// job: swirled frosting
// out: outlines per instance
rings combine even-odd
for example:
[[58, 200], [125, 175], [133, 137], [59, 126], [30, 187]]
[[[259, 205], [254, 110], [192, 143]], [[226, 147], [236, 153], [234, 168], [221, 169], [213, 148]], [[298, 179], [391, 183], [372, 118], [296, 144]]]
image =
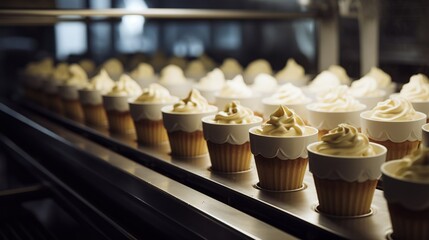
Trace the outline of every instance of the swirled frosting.
[[392, 83], [391, 76], [380, 69], [376, 67], [372, 67], [371, 70], [364, 76], [369, 76], [374, 78], [377, 82], [378, 87], [381, 88], [386, 88]]
[[374, 149], [372, 147], [369, 143], [367, 136], [363, 134], [358, 132], [357, 128], [353, 126], [342, 123], [344, 124], [339, 124], [337, 128], [331, 130], [321, 138], [322, 142], [315, 149], [320, 153], [329, 155], [350, 156], [371, 156], [375, 155]]
[[429, 81], [427, 77], [425, 75], [421, 74], [416, 74], [411, 77], [409, 83], [405, 84], [402, 88], [399, 94], [402, 98], [403, 97], [412, 102], [414, 102], [429, 101]]
[[199, 82], [195, 85], [195, 87], [201, 90], [221, 90], [225, 82], [225, 78], [224, 74], [220, 69], [216, 68], [215, 69], [208, 73], [205, 77], [201, 78]]
[[124, 72], [122, 63], [117, 59], [115, 58], [110, 58], [102, 64], [102, 68], [104, 68], [112, 79], [117, 80], [123, 73]]
[[237, 60], [232, 58], [228, 58], [226, 59], [225, 59], [220, 67], [219, 67], [221, 71], [225, 74], [225, 78], [227, 79], [231, 79], [243, 73], [243, 68]]
[[181, 68], [176, 65], [174, 65], [170, 64], [162, 69], [160, 79], [160, 83], [166, 85], [175, 85], [183, 83], [185, 83], [187, 80]]
[[92, 60], [88, 59], [83, 59], [81, 60], [80, 60], [78, 64], [83, 68], [88, 75], [92, 75], [90, 74], [94, 73], [96, 67], [95, 66], [94, 62]]
[[62, 84], [68, 79], [71, 77], [69, 70], [69, 67], [67, 63], [58, 63], [54, 70], [53, 71], [51, 76], [51, 80], [55, 82], [58, 85]]
[[35, 77], [43, 79], [48, 79], [52, 73], [54, 69], [53, 60], [50, 58], [45, 58], [37, 62], [32, 62], [27, 65], [24, 71], [25, 74], [32, 77]]
[[272, 96], [266, 99], [267, 103], [279, 105], [284, 104], [298, 104], [307, 103], [311, 101], [311, 99], [306, 96], [305, 95], [300, 88], [297, 87], [290, 83], [286, 83], [279, 88], [278, 89]]
[[234, 79], [226, 81], [219, 94], [219, 96], [224, 97], [248, 97], [252, 96], [252, 91], [244, 82], [242, 75], [237, 75]]
[[142, 93], [135, 101], [135, 102], [148, 103], [161, 103], [172, 102], [176, 100], [177, 100], [177, 98], [170, 95], [169, 91], [167, 89], [160, 85], [155, 83], [151, 83], [148, 88], [144, 88]]
[[193, 79], [199, 79], [205, 76], [206, 72], [207, 72], [205, 66], [202, 61], [198, 60], [194, 60], [190, 62], [189, 63], [186, 68], [185, 72], [185, 76], [186, 76]]
[[429, 148], [422, 147], [416, 150], [409, 155], [403, 157], [401, 164], [398, 167], [396, 171], [391, 174], [400, 179], [416, 182], [429, 184]]
[[377, 82], [373, 77], [367, 76], [365, 76], [360, 79], [352, 82], [350, 89], [350, 93], [355, 97], [377, 97], [381, 96], [385, 94], [383, 91], [378, 88]]
[[64, 83], [65, 85], [70, 86], [74, 86], [78, 88], [83, 88], [88, 84], [88, 80], [87, 75], [85, 71], [80, 65], [76, 64], [71, 64], [73, 65], [70, 65], [69, 69], [71, 76], [71, 78], [67, 79]]
[[348, 85], [350, 84], [351, 80], [346, 71], [344, 68], [338, 65], [331, 65], [328, 69], [328, 71], [332, 73], [337, 76], [340, 81], [341, 84]]
[[137, 84], [137, 82], [132, 79], [127, 75], [123, 74], [115, 84], [115, 85], [109, 93], [106, 94], [109, 96], [122, 96], [135, 97], [139, 96], [142, 92], [142, 91], [141, 87]]
[[210, 106], [205, 98], [201, 96], [200, 92], [196, 89], [192, 89], [186, 98], [182, 99], [177, 103], [173, 105], [172, 113], [173, 112], [196, 113], [206, 112], [209, 108]]
[[244, 71], [244, 76], [246, 80], [247, 83], [252, 83], [254, 79], [257, 75], [261, 73], [265, 73], [271, 75], [272, 75], [272, 70], [271, 66], [269, 62], [263, 59], [257, 59], [250, 63]]
[[395, 96], [382, 102], [379, 102], [371, 111], [370, 118], [374, 120], [389, 121], [403, 121], [414, 120], [419, 117], [410, 102], [404, 98], [397, 96]]
[[115, 83], [109, 76], [107, 72], [103, 69], [101, 69], [98, 75], [94, 76], [91, 80], [85, 87], [86, 90], [95, 90], [100, 91], [101, 94], [104, 95], [110, 92], [115, 85]]
[[305, 131], [305, 124], [303, 120], [296, 113], [285, 106], [281, 105], [275, 112], [271, 114], [269, 120], [263, 124], [262, 124], [261, 128], [257, 130], [257, 134], [258, 133], [262, 135], [279, 136], [300, 136], [304, 135]]
[[275, 76], [275, 78], [279, 80], [288, 82], [292, 82], [305, 76], [305, 72], [304, 68], [300, 65], [293, 59], [288, 59], [286, 64], [284, 68], [279, 71]]
[[313, 105], [316, 110], [331, 112], [338, 112], [351, 111], [362, 110], [366, 107], [357, 100], [355, 99], [348, 93], [348, 87], [345, 85], [341, 85], [336, 87], [335, 87], [318, 96], [318, 102]]
[[254, 114], [252, 110], [243, 106], [237, 101], [232, 101], [226, 105], [223, 111], [218, 112], [215, 116], [214, 120], [216, 123], [231, 124], [243, 124], [250, 123], [254, 122]]
[[153, 67], [149, 64], [145, 63], [141, 63], [130, 73], [130, 77], [136, 80], [147, 78], [151, 78], [155, 75]]
[[256, 76], [254, 82], [251, 86], [251, 87], [255, 92], [266, 93], [271, 93], [275, 91], [278, 85], [276, 79], [270, 75], [269, 74], [261, 73]]
[[322, 71], [321, 73], [317, 75], [314, 79], [308, 86], [309, 90], [314, 93], [323, 93], [331, 88], [335, 87], [340, 85], [341, 83], [338, 77], [334, 74], [328, 71]]

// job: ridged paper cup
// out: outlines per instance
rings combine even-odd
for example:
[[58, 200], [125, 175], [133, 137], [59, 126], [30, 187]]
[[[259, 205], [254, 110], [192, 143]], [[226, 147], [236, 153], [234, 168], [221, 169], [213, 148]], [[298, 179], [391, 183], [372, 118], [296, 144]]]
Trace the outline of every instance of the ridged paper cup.
[[128, 103], [129, 97], [127, 96], [111, 96], [103, 95], [103, 105], [105, 109], [107, 115], [109, 130], [112, 133], [120, 134], [122, 135], [135, 134], [135, 128], [134, 123], [131, 116]]
[[65, 116], [70, 119], [79, 122], [83, 123], [84, 121], [84, 114], [79, 100], [78, 89], [78, 88], [74, 86], [69, 86], [63, 85], [58, 87], [60, 98], [61, 96], [64, 113]]
[[383, 184], [384, 195], [387, 201], [393, 229], [393, 239], [416, 239], [420, 240], [429, 239], [429, 183], [422, 183], [396, 178], [393, 173], [397, 170], [399, 165], [403, 164], [403, 160], [392, 160], [394, 161], [387, 162], [381, 167]]
[[370, 143], [376, 154], [373, 156], [362, 157], [329, 155], [318, 153], [316, 148], [321, 142], [311, 143], [307, 148], [309, 155], [309, 169], [313, 176], [319, 202], [318, 210], [322, 213], [335, 216], [348, 217], [361, 216], [371, 213], [371, 205], [373, 196], [378, 180], [381, 175], [380, 167], [385, 161], [387, 149], [383, 146], [375, 143]]
[[429, 147], [429, 124], [424, 124], [422, 127], [422, 142], [423, 146], [428, 147]]
[[85, 119], [85, 123], [92, 126], [103, 127], [108, 127], [107, 115], [103, 105], [102, 96], [100, 91], [94, 90], [82, 90], [84, 89], [78, 91], [79, 95], [79, 99], [82, 106], [83, 111]]

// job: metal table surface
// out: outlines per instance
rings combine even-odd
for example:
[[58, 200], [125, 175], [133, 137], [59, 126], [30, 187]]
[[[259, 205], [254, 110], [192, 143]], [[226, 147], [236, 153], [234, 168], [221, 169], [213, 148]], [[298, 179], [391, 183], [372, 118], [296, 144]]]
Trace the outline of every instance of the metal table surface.
[[106, 129], [97, 129], [72, 121], [33, 105], [25, 105], [47, 117], [58, 122], [77, 133], [81, 134], [126, 156], [155, 170], [168, 175], [202, 192], [218, 199], [238, 209], [256, 217], [270, 224], [293, 234], [301, 238], [312, 239], [332, 239], [336, 238], [359, 239], [386, 239], [387, 234], [391, 233], [391, 227], [387, 204], [381, 190], [376, 190], [372, 204], [373, 213], [369, 216], [354, 218], [346, 218], [327, 216], [314, 210], [318, 202], [315, 188], [311, 173], [307, 171], [304, 180], [305, 188], [299, 191], [291, 192], [271, 192], [258, 189], [254, 185], [259, 181], [254, 164], [251, 170], [242, 173], [230, 174], [218, 173], [210, 171], [210, 161], [208, 155], [189, 159], [178, 159], [171, 156], [168, 143], [155, 147], [147, 147], [139, 145], [135, 140], [135, 136], [119, 136], [110, 134]]

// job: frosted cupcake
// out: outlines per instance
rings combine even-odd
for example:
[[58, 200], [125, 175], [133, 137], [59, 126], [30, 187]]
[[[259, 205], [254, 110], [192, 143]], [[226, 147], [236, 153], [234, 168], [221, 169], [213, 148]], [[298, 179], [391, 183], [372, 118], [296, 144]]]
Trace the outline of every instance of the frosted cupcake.
[[302, 88], [303, 92], [309, 97], [314, 100], [316, 99], [318, 95], [322, 95], [324, 94], [332, 88], [336, 87], [341, 85], [340, 79], [334, 74], [328, 71], [323, 71], [315, 77], [313, 81], [310, 82], [308, 86]]
[[187, 80], [181, 68], [175, 65], [169, 65], [162, 69], [160, 78], [159, 83], [163, 86], [168, 89], [171, 94], [180, 98], [183, 98], [187, 96], [192, 87], [192, 82]]
[[351, 81], [351, 80], [346, 71], [344, 68], [338, 65], [331, 65], [328, 69], [328, 71], [332, 73], [337, 76], [340, 81], [340, 84], [345, 85], [350, 85]]
[[429, 115], [429, 80], [426, 75], [420, 74], [415, 75], [411, 76], [409, 83], [405, 84], [402, 88], [399, 94], [401, 97], [405, 98], [411, 102], [415, 110]]
[[429, 239], [429, 220], [428, 216], [429, 212], [429, 148], [422, 148], [415, 151], [411, 154], [401, 159], [388, 162], [384, 164], [381, 169], [382, 173], [384, 195], [387, 201], [394, 234], [391, 236], [395, 239]]
[[104, 108], [103, 103], [102, 95], [106, 95], [111, 91], [115, 84], [116, 83], [112, 80], [104, 69], [101, 69], [100, 73], [92, 78], [90, 82], [82, 89], [78, 90], [80, 102], [82, 107], [86, 124], [94, 126], [103, 127], [108, 127], [108, 122], [106, 112]]
[[95, 63], [92, 60], [88, 59], [83, 59], [78, 62], [78, 63], [87, 74], [89, 76], [94, 76], [96, 69]]
[[322, 137], [322, 141], [311, 144], [307, 147], [309, 154], [309, 169], [313, 176], [319, 202], [318, 210], [323, 213], [336, 216], [356, 216], [368, 214], [371, 212], [370, 208], [377, 182], [381, 174], [380, 168], [385, 160], [386, 154], [386, 148], [381, 145], [369, 142], [368, 138], [363, 134], [358, 132], [357, 128], [347, 124], [340, 124], [337, 128], [333, 129], [328, 133]]
[[137, 66], [134, 70], [130, 72], [130, 77], [136, 81], [142, 88], [148, 87], [151, 83], [154, 83], [157, 79], [157, 75], [156, 77], [153, 67], [149, 64], [145, 63], [141, 63], [137, 65]]
[[401, 158], [418, 148], [422, 139], [421, 127], [426, 123], [426, 116], [424, 113], [416, 112], [409, 101], [401, 97], [396, 96], [379, 103], [372, 110], [363, 112], [361, 115], [361, 119], [362, 133], [366, 134], [372, 142], [375, 142], [385, 146], [388, 150], [386, 160], [400, 159]]
[[215, 103], [216, 99], [215, 100], [215, 95], [220, 92], [220, 91], [225, 83], [225, 78], [223, 73], [220, 69], [216, 68], [210, 72], [204, 77], [199, 80], [199, 82], [194, 85], [194, 89], [195, 88], [200, 91], [201, 95], [205, 98], [206, 98], [209, 103]]
[[258, 59], [251, 62], [244, 71], [243, 75], [245, 80], [246, 84], [253, 84], [254, 81], [257, 75], [264, 73], [270, 75], [274, 74], [273, 73], [271, 66], [269, 62], [263, 59]]
[[107, 114], [109, 129], [112, 133], [125, 134], [135, 134], [135, 129], [133, 121], [129, 110], [129, 106], [128, 101], [132, 101], [140, 95], [143, 91], [137, 83], [127, 75], [123, 74], [120, 78], [119, 81], [115, 82], [115, 85], [110, 92], [103, 96], [103, 105]]
[[388, 96], [396, 91], [396, 83], [392, 82], [391, 76], [382, 70], [376, 67], [374, 67], [364, 76], [368, 76], [373, 78], [376, 80], [378, 88], [385, 91], [386, 92], [386, 96]]
[[278, 86], [277, 81], [275, 78], [270, 75], [264, 73], [260, 73], [262, 74], [257, 75], [255, 79], [253, 84], [250, 86], [253, 92], [254, 92], [261, 96], [262, 98], [267, 97], [271, 95], [276, 91]]
[[208, 104], [207, 100], [201, 96], [198, 90], [192, 88], [187, 97], [181, 100], [177, 103], [173, 105], [164, 107], [161, 109], [162, 113], [164, 126], [167, 132], [171, 149], [171, 154], [178, 157], [193, 157], [205, 154], [207, 153], [207, 146], [203, 136], [201, 119], [206, 116], [212, 115], [217, 112], [217, 107]]
[[130, 111], [133, 119], [136, 130], [138, 143], [139, 142], [145, 145], [153, 145], [160, 144], [168, 140], [166, 131], [163, 125], [161, 109], [165, 106], [174, 104], [180, 100], [177, 97], [171, 96], [167, 89], [156, 83], [151, 83], [148, 88], [144, 88], [142, 94], [138, 98], [133, 101], [129, 102]]
[[219, 108], [223, 108], [227, 104], [235, 100], [239, 101], [243, 106], [251, 108], [252, 110], [261, 114], [262, 112], [262, 107], [260, 102], [261, 98], [259, 94], [254, 94], [252, 90], [245, 84], [242, 76], [238, 74], [233, 80], [227, 80], [218, 94], [215, 94], [215, 98], [216, 104]]
[[262, 118], [253, 115], [253, 111], [250, 109], [240, 105], [238, 101], [233, 101], [225, 106], [223, 111], [219, 112], [215, 115], [204, 117], [202, 120], [204, 137], [207, 142], [208, 149], [212, 166], [212, 170], [222, 172], [237, 172], [249, 170], [251, 162], [251, 156], [249, 138], [249, 129], [262, 123]]
[[204, 65], [201, 61], [197, 60], [190, 61], [186, 68], [185, 72], [185, 76], [190, 79], [197, 80], [198, 80], [205, 76], [207, 72], [207, 71]]
[[305, 75], [305, 71], [303, 67], [297, 63], [294, 59], [288, 59], [288, 60], [284, 68], [279, 71], [275, 76], [279, 83], [280, 84], [290, 83], [296, 86], [300, 87], [304, 86], [308, 83], [309, 79], [309, 77]]
[[263, 114], [264, 118], [268, 118], [270, 114], [276, 110], [279, 105], [283, 105], [289, 108], [294, 110], [297, 114], [303, 118], [305, 122], [308, 122], [308, 112], [306, 107], [312, 100], [305, 95], [300, 88], [297, 87], [290, 83], [287, 83], [278, 88], [278, 90], [271, 96], [267, 98], [262, 99], [263, 109]]
[[67, 63], [59, 63], [55, 68], [51, 76], [48, 81], [46, 81], [43, 87], [45, 93], [46, 99], [46, 104], [49, 110], [59, 114], [63, 114], [64, 112], [62, 101], [60, 96], [58, 87], [64, 84], [71, 76], [69, 71], [69, 67]]
[[39, 104], [43, 105], [44, 101], [44, 94], [42, 90], [43, 82], [49, 79], [54, 69], [53, 62], [51, 58], [45, 58], [40, 61], [36, 62], [32, 62], [28, 64], [24, 70], [23, 75], [24, 93], [26, 98]]
[[221, 71], [225, 74], [225, 78], [228, 79], [232, 79], [238, 75], [241, 75], [243, 72], [243, 68], [237, 60], [233, 58], [228, 58], [226, 59], [225, 59], [220, 67], [219, 67]]
[[303, 180], [308, 161], [307, 145], [317, 141], [317, 129], [305, 125], [303, 120], [295, 113], [291, 110], [284, 106], [280, 106], [275, 112], [271, 114], [270, 119], [259, 127], [254, 127], [249, 130], [250, 136], [251, 151], [254, 155], [259, 179], [259, 186], [263, 189], [274, 191], [284, 191], [295, 190], [303, 187]]
[[110, 58], [102, 64], [101, 68], [106, 70], [109, 76], [115, 81], [119, 79], [120, 77], [124, 72], [123, 64], [117, 59], [115, 58]]
[[346, 123], [360, 128], [360, 113], [366, 109], [366, 106], [355, 99], [348, 93], [348, 86], [342, 85], [332, 89], [319, 97], [317, 102], [307, 105], [309, 124], [319, 130], [319, 138], [330, 130], [336, 127], [341, 123]]
[[377, 103], [383, 101], [386, 97], [386, 93], [385, 91], [378, 88], [377, 83], [373, 78], [368, 76], [365, 76], [360, 79], [352, 82], [350, 89], [350, 91], [351, 95], [359, 101], [367, 106], [367, 109], [370, 109], [376, 106]]
[[69, 118], [78, 122], [83, 123], [84, 121], [84, 116], [82, 108], [80, 103], [79, 98], [78, 90], [84, 88], [88, 84], [88, 80], [86, 72], [77, 64], [72, 64], [69, 68], [70, 73], [71, 77], [64, 82], [64, 84], [58, 87], [59, 93], [61, 98], [64, 111], [64, 115]]

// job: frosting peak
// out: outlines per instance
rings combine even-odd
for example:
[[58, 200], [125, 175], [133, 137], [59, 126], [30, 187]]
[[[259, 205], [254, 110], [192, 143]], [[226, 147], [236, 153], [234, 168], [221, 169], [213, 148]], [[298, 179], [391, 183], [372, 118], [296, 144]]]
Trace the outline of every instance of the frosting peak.
[[93, 77], [89, 83], [85, 88], [88, 90], [99, 90], [102, 95], [106, 94], [111, 91], [115, 84], [115, 83], [109, 76], [107, 72], [103, 69], [101, 69], [99, 74]]
[[137, 83], [137, 82], [132, 79], [127, 75], [123, 73], [120, 78], [115, 84], [115, 85], [112, 89], [107, 95], [112, 96], [120, 96], [135, 97], [141, 94], [142, 92], [141, 88]]
[[252, 110], [243, 106], [237, 101], [232, 101], [226, 105], [223, 111], [218, 112], [215, 116], [214, 121], [218, 123], [233, 124], [241, 124], [252, 123], [254, 118], [254, 115]]
[[205, 77], [201, 78], [199, 82], [196, 85], [197, 88], [201, 90], [220, 90], [223, 86], [225, 82], [225, 77], [223, 73], [220, 69], [216, 68], [215, 69], [208, 73]]
[[409, 83], [405, 84], [402, 88], [400, 92], [400, 96], [403, 97], [412, 102], [429, 101], [429, 81], [427, 77], [425, 75], [421, 74], [416, 74], [411, 77]]
[[397, 171], [392, 174], [401, 179], [413, 181], [423, 183], [429, 183], [429, 148], [423, 147], [417, 150], [406, 156], [402, 160], [404, 161], [398, 167]]
[[350, 84], [351, 80], [346, 71], [344, 68], [338, 65], [331, 65], [328, 69], [330, 72], [337, 76], [340, 81], [341, 84], [345, 84], [346, 85]]
[[183, 72], [181, 68], [175, 65], [171, 64], [163, 68], [161, 72], [160, 83], [164, 85], [172, 85], [184, 83], [187, 81]]
[[291, 59], [288, 59], [286, 64], [284, 68], [278, 72], [275, 76], [278, 80], [289, 82], [295, 81], [305, 76], [305, 71], [303, 67], [297, 63], [294, 59], [290, 58]]
[[186, 68], [185, 73], [186, 76], [193, 79], [199, 79], [205, 76], [206, 72], [206, 69], [202, 61], [198, 60], [194, 60], [190, 62]]
[[305, 96], [301, 89], [297, 87], [290, 83], [286, 83], [278, 88], [276, 92], [270, 97], [266, 100], [271, 104], [279, 104], [277, 105], [286, 104], [300, 104], [307, 103], [311, 101], [311, 99]]
[[351, 94], [355, 97], [378, 97], [384, 95], [385, 93], [381, 90], [378, 87], [377, 81], [372, 77], [370, 76], [365, 76], [360, 79], [353, 82], [352, 82], [350, 90]]
[[144, 88], [142, 94], [134, 101], [136, 102], [149, 103], [147, 102], [154, 103], [162, 103], [171, 102], [175, 100], [176, 100], [176, 98], [170, 95], [169, 91], [167, 89], [160, 85], [155, 83], [151, 83], [148, 88]]
[[416, 112], [413, 107], [411, 103], [407, 100], [399, 96], [395, 96], [382, 102], [379, 102], [371, 111], [371, 119], [377, 120], [388, 121], [400, 121], [415, 120], [417, 116], [416, 117]]
[[234, 79], [226, 81], [219, 95], [223, 97], [248, 97], [252, 96], [252, 91], [244, 82], [242, 75], [237, 75]]
[[392, 82], [391, 77], [390, 75], [386, 73], [382, 70], [376, 67], [372, 67], [370, 71], [365, 75], [368, 76], [373, 77], [377, 82], [377, 83], [380, 88], [384, 88], [388, 87], [391, 83]]
[[231, 79], [238, 75], [242, 74], [243, 70], [243, 68], [237, 60], [232, 58], [228, 58], [226, 59], [225, 59], [220, 67], [220, 69], [225, 75], [226, 79]]
[[130, 77], [131, 77], [136, 80], [138, 80], [146, 78], [150, 78], [154, 76], [154, 71], [153, 67], [149, 64], [145, 63], [141, 63], [130, 73]]
[[210, 106], [205, 98], [201, 96], [200, 92], [196, 89], [192, 89], [186, 98], [180, 100], [178, 103], [174, 104], [172, 112], [182, 112], [195, 113], [199, 113], [207, 111], [209, 107]]
[[341, 85], [330, 89], [323, 94], [318, 96], [318, 102], [314, 105], [317, 110], [333, 112], [353, 111], [358, 110], [364, 110], [365, 106], [348, 94], [348, 87], [345, 85]]
[[281, 104], [276, 111], [270, 115], [270, 119], [261, 126], [261, 129], [258, 129], [258, 133], [263, 135], [280, 136], [300, 136], [304, 135], [305, 129], [305, 124], [303, 120], [292, 110]]
[[69, 68], [70, 74], [71, 74], [71, 78], [67, 79], [65, 83], [65, 85], [70, 86], [75, 86], [79, 88], [82, 88], [86, 86], [88, 82], [88, 80], [87, 75], [85, 71], [80, 65], [76, 64], [72, 64]]

